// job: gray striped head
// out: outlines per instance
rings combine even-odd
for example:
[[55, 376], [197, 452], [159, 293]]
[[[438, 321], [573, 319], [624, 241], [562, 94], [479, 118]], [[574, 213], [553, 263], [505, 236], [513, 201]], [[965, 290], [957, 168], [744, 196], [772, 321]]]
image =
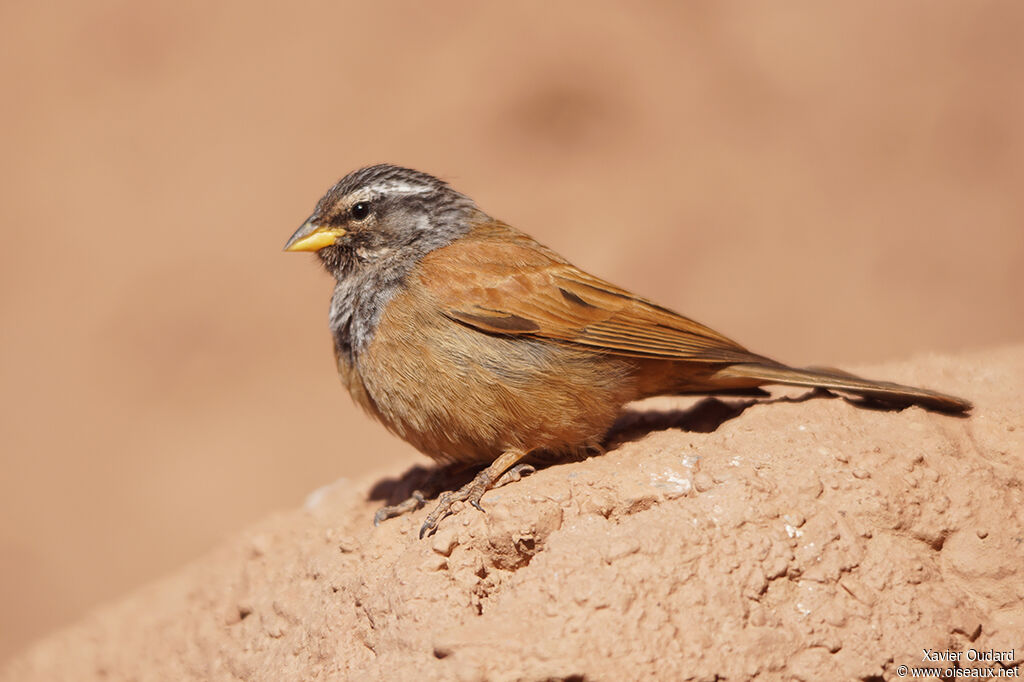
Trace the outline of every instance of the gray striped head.
[[295, 251], [316, 251], [325, 265], [339, 280], [361, 266], [387, 262], [392, 265], [398, 260], [414, 262], [430, 251], [446, 245], [469, 230], [483, 216], [473, 201], [434, 176], [416, 170], [385, 164], [355, 170], [340, 180], [319, 201], [312, 215], [287, 243], [285, 249]]

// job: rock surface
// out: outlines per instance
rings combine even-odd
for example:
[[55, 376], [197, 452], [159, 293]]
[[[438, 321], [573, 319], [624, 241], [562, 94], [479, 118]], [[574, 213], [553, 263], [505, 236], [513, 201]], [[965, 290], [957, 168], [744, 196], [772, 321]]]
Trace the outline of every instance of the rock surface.
[[399, 679], [434, 680], [807, 679], [898, 679], [898, 665], [921, 665], [922, 651], [1016, 650], [1010, 662], [960, 665], [1020, 667], [1024, 649], [1024, 345], [960, 357], [930, 357], [862, 370], [868, 376], [926, 385], [970, 398], [977, 404], [969, 419], [919, 410], [881, 411], [802, 392], [775, 391], [771, 400], [660, 399], [642, 404], [625, 417], [608, 453], [584, 461], [553, 466], [484, 496], [485, 515], [466, 507], [444, 520], [434, 537], [416, 539], [425, 510], [372, 527], [369, 521], [382, 493], [398, 494], [418, 481], [420, 470], [393, 480], [339, 481], [311, 495], [305, 508], [268, 519], [183, 570], [42, 641], [11, 662], [2, 677], [8, 680], [246, 679], [251, 680]]

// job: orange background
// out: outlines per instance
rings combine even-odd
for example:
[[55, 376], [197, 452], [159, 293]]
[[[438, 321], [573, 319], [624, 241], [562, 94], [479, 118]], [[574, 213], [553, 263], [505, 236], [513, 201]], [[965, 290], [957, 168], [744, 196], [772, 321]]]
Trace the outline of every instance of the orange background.
[[427, 461], [358, 412], [336, 381], [325, 322], [331, 282], [312, 257], [280, 253], [283, 243], [334, 180], [357, 166], [388, 160], [442, 175], [493, 214], [530, 232], [583, 267], [700, 320], [762, 353], [796, 363], [849, 364], [1007, 343], [1024, 339], [1024, 6], [1017, 2], [675, 3], [244, 3], [119, 2], [5, 3], [0, 7], [3, 153], [0, 157], [0, 468], [0, 658], [84, 611], [196, 556], [235, 530], [337, 478]]

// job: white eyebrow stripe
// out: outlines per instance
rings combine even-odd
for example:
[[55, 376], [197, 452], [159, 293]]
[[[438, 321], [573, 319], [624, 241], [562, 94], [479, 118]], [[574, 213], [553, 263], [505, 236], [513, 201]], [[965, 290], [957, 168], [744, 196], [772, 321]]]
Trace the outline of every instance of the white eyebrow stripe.
[[394, 180], [389, 180], [377, 183], [367, 188], [370, 193], [395, 194], [418, 194], [429, 193], [436, 188], [419, 184], [412, 184]]

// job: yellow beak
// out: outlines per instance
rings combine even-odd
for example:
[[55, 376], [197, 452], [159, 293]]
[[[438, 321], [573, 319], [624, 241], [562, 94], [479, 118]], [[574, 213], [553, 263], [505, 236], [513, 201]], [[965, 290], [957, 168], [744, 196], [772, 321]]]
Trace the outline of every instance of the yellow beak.
[[340, 238], [346, 234], [346, 230], [340, 227], [320, 226], [308, 221], [294, 233], [284, 246], [284, 251], [297, 252], [301, 251], [314, 252], [336, 243]]

